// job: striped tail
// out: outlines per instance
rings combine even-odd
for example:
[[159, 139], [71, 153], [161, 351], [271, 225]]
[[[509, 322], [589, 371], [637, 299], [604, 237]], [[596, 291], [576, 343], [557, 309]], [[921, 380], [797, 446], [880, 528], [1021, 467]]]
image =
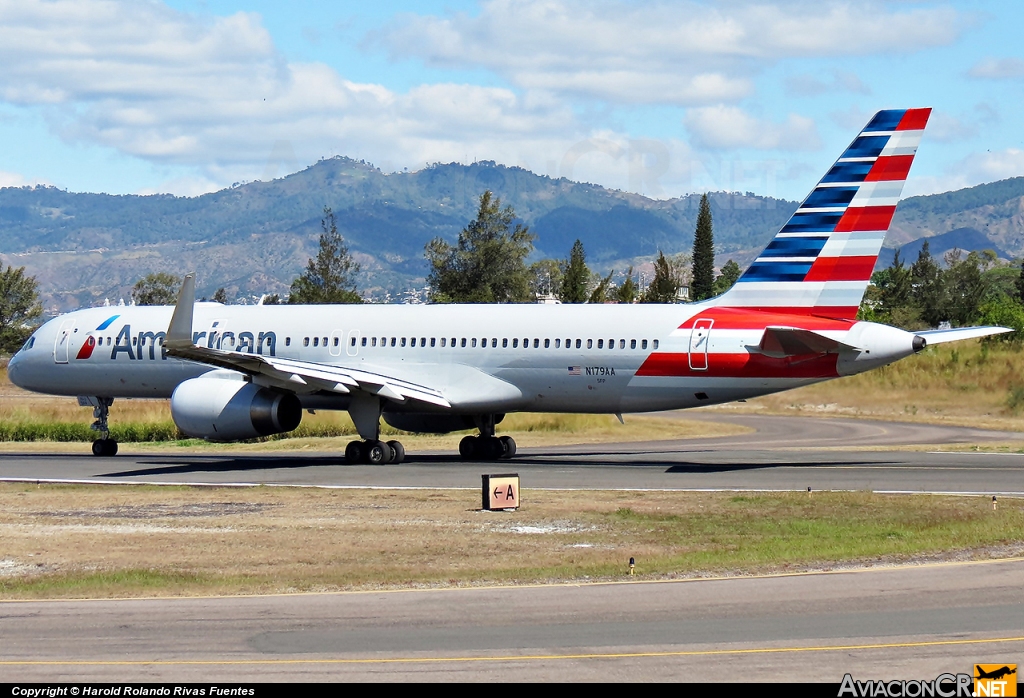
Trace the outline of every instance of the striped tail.
[[871, 120], [802, 203], [792, 217], [728, 292], [713, 301], [714, 305], [851, 320], [855, 318], [889, 226], [930, 113], [930, 108], [879, 111]]

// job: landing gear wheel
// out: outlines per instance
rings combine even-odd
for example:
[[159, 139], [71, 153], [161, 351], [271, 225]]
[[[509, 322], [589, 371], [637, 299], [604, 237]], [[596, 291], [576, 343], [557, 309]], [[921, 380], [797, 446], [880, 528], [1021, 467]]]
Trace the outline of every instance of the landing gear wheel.
[[345, 459], [348, 464], [357, 464], [363, 461], [364, 451], [363, 443], [359, 441], [352, 441], [346, 446], [345, 453]]
[[472, 460], [477, 454], [477, 446], [479, 439], [475, 436], [470, 435], [463, 438], [460, 443], [459, 448], [460, 454], [464, 460]]
[[501, 458], [510, 459], [516, 455], [516, 444], [513, 438], [509, 436], [503, 436], [498, 438], [503, 447], [503, 452]]
[[404, 462], [406, 453], [403, 445], [397, 440], [387, 441], [387, 445], [391, 448], [392, 456], [388, 463], [397, 464]]
[[492, 436], [493, 437], [482, 438], [479, 451], [482, 451], [481, 456], [487, 460], [497, 460], [503, 456], [504, 451], [504, 447], [500, 440]]
[[106, 457], [112, 457], [116, 455], [118, 451], [118, 445], [116, 441], [108, 438], [94, 440], [92, 447], [93, 456]]
[[380, 441], [371, 441], [364, 445], [367, 462], [372, 465], [381, 465], [389, 462], [392, 457], [392, 452], [390, 447], [387, 443]]

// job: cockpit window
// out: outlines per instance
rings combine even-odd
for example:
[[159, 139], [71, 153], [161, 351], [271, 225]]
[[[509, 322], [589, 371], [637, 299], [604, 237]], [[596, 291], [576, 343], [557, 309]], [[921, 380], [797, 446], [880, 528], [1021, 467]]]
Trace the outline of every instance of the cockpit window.
[[22, 347], [21, 351], [26, 351], [30, 349], [34, 346], [35, 337], [33, 334], [26, 342]]

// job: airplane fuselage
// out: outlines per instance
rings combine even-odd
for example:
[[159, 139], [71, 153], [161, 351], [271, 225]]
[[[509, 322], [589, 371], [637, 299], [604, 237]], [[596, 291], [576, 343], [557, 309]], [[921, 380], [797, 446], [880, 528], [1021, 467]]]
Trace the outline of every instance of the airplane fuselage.
[[[786, 316], [716, 307], [712, 304], [674, 305], [436, 305], [233, 306], [199, 302], [194, 309], [193, 342], [199, 346], [375, 372], [429, 385], [446, 395], [452, 408], [438, 411], [467, 414], [523, 411], [620, 413], [675, 409], [732, 401], [792, 388], [859, 370], [858, 357], [829, 353], [794, 361], [767, 357], [757, 349], [767, 324], [786, 324]], [[106, 307], [76, 311], [47, 322], [8, 366], [12, 381], [32, 390], [59, 395], [89, 395], [119, 398], [168, 398], [179, 384], [216, 368], [167, 356], [163, 341], [174, 308], [168, 307]], [[304, 408], [347, 409], [347, 396], [296, 387]], [[871, 323], [816, 319], [819, 331], [842, 338]], [[805, 326], [809, 318], [788, 318]]]

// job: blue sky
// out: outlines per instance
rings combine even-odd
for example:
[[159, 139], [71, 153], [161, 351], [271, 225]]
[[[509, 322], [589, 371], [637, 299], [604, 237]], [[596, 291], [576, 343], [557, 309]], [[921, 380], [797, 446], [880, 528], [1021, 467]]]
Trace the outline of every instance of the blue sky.
[[663, 198], [704, 190], [739, 190], [799, 200], [873, 112], [882, 108], [932, 106], [935, 110], [905, 193], [933, 193], [1024, 174], [1024, 41], [1024, 4], [1001, 2], [690, 2], [656, 3], [568, 0], [274, 3], [229, 1], [0, 0], [0, 187], [47, 183], [75, 192], [199, 194], [239, 182], [276, 177], [337, 154], [366, 159], [388, 172], [439, 162], [489, 160]]

